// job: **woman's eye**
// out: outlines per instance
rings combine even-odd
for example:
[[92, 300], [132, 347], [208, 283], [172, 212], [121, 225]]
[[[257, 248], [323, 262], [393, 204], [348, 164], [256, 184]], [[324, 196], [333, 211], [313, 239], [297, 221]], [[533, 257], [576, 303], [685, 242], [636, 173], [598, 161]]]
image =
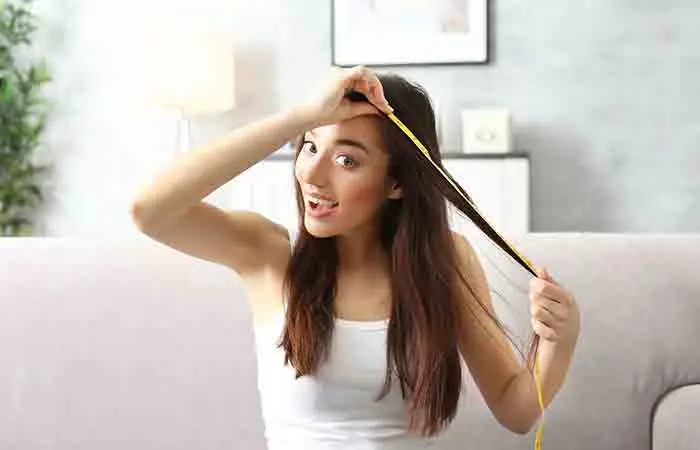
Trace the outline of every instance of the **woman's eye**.
[[348, 165], [343, 164], [344, 167], [349, 168], [354, 167], [355, 165], [355, 161], [350, 157], [346, 155], [341, 155], [339, 156], [345, 158], [350, 161], [352, 162], [350, 163], [352, 164]]
[[[351, 157], [347, 155], [343, 154], [338, 156], [340, 157], [338, 158], [345, 158], [350, 161], [350, 164], [341, 164], [346, 168], [351, 168], [355, 166], [356, 164], [355, 160]], [[309, 149], [311, 148], [316, 149], [316, 145], [313, 142], [309, 141], [303, 141], [302, 144], [302, 149]]]
[[303, 141], [302, 144], [302, 149], [308, 147], [307, 144], [310, 144], [311, 147], [315, 148], [315, 144], [313, 142], [309, 141]]

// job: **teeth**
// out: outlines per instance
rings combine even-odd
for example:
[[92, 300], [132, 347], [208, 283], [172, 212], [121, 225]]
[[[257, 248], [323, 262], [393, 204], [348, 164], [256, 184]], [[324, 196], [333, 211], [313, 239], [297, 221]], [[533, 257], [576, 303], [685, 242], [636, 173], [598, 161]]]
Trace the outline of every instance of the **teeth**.
[[319, 199], [313, 199], [312, 201], [315, 203], [319, 204], [321, 206], [331, 207], [336, 205], [338, 203], [336, 202]]

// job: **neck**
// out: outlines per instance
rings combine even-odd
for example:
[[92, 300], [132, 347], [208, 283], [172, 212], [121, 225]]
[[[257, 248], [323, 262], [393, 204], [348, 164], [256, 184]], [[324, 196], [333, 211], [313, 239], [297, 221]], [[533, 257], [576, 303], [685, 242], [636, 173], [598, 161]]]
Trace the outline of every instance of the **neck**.
[[360, 273], [369, 271], [374, 272], [378, 270], [387, 271], [391, 265], [390, 255], [382, 246], [378, 235], [359, 232], [355, 232], [347, 235], [341, 235], [337, 237], [337, 242], [339, 258], [339, 270], [345, 273]]

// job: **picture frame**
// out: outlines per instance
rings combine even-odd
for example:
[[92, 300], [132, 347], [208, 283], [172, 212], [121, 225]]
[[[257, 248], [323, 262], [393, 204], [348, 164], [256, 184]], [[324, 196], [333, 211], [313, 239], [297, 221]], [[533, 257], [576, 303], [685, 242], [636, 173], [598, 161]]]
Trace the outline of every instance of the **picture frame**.
[[334, 66], [349, 67], [358, 65], [375, 66], [481, 64], [489, 63], [490, 32], [489, 19], [489, 0], [331, 0], [331, 61]]

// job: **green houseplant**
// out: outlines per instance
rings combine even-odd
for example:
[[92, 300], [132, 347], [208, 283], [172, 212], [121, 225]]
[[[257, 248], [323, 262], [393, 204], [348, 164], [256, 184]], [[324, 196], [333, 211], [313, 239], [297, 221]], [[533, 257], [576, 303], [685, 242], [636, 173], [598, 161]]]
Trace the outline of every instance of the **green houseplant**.
[[22, 61], [21, 51], [30, 45], [32, 35], [36, 28], [36, 18], [30, 10], [32, 0], [0, 0], [0, 236], [25, 236], [33, 234], [33, 224], [28, 215], [43, 201], [42, 188], [39, 183], [40, 175], [51, 168], [47, 166], [34, 164], [32, 157], [40, 142], [45, 123], [47, 103], [41, 96], [41, 87], [50, 80], [45, 62]]

